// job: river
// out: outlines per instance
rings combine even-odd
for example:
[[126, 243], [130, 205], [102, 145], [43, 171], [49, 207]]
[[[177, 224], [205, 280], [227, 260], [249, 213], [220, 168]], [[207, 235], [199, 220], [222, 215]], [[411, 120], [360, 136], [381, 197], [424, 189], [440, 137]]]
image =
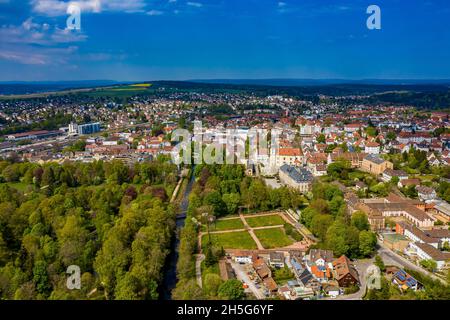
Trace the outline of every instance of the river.
[[184, 226], [185, 221], [186, 217], [186, 213], [189, 203], [189, 196], [192, 190], [193, 185], [195, 181], [195, 177], [193, 173], [195, 168], [193, 167], [191, 171], [191, 176], [184, 192], [182, 200], [180, 205], [179, 212], [176, 219], [176, 228], [175, 233], [171, 242], [170, 251], [165, 263], [163, 280], [160, 286], [160, 299], [165, 300], [171, 300], [172, 296], [172, 290], [176, 287], [177, 279], [177, 263], [179, 255], [179, 246], [180, 242], [179, 235], [181, 230]]

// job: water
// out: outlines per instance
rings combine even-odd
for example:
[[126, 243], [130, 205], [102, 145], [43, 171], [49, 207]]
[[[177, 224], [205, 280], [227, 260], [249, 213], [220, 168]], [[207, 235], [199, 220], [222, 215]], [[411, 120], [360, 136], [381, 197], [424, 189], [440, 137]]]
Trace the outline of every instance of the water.
[[[170, 251], [165, 264], [163, 280], [160, 287], [160, 299], [165, 300], [171, 300], [172, 296], [171, 291], [176, 287], [177, 279], [176, 269], [179, 255], [179, 245], [180, 243], [179, 234], [185, 223], [186, 216], [186, 212], [189, 204], [189, 194], [191, 193], [193, 185], [195, 181], [194, 175], [192, 174], [183, 196], [180, 206], [180, 210], [177, 216], [176, 223], [176, 231], [174, 236], [171, 242]], [[195, 170], [192, 168], [192, 172]]]

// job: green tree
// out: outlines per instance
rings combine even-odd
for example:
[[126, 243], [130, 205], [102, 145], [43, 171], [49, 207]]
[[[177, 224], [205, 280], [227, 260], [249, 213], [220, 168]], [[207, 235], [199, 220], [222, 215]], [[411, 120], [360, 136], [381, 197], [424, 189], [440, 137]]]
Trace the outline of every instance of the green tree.
[[239, 205], [240, 201], [240, 195], [237, 193], [230, 193], [228, 194], [224, 194], [222, 197], [222, 199], [226, 206], [229, 215], [230, 214], [234, 214], [236, 211]]
[[206, 295], [210, 297], [216, 297], [218, 293], [219, 288], [222, 283], [222, 281], [219, 275], [212, 273], [207, 273], [204, 278], [203, 289]]
[[363, 212], [361, 211], [357, 211], [353, 213], [351, 219], [351, 225], [355, 226], [358, 230], [362, 231], [365, 230], [369, 230], [370, 226], [367, 215]]
[[377, 241], [377, 239], [375, 233], [368, 231], [364, 231], [366, 230], [360, 232], [359, 237], [359, 246], [360, 254], [365, 257], [370, 256], [374, 251], [376, 247]]
[[382, 256], [377, 255], [375, 256], [375, 260], [374, 264], [381, 270], [379, 271], [385, 272], [386, 268], [383, 260], [381, 257]]
[[320, 239], [325, 239], [326, 234], [328, 229], [331, 224], [333, 224], [334, 220], [332, 216], [327, 214], [318, 214], [313, 217], [311, 223], [311, 227], [310, 225], [311, 232]]
[[33, 270], [33, 280], [36, 286], [37, 291], [42, 294], [45, 295], [49, 294], [51, 289], [47, 268], [47, 262], [41, 260], [36, 262], [35, 263]]
[[435, 261], [431, 259], [425, 259], [420, 261], [420, 265], [431, 272], [433, 272], [437, 269], [437, 265], [436, 261]]
[[243, 299], [245, 295], [243, 286], [241, 282], [239, 280], [235, 279], [230, 279], [232, 280], [228, 280], [221, 285], [218, 290], [218, 295], [220, 299], [229, 300], [238, 300]]

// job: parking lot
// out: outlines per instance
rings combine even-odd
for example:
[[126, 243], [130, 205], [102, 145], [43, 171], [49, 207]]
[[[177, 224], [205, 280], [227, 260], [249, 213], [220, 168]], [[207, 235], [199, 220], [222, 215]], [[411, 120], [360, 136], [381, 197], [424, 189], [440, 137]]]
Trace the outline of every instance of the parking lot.
[[235, 272], [236, 276], [238, 280], [242, 281], [249, 287], [245, 289], [247, 293], [251, 292], [257, 299], [264, 299], [268, 297], [265, 293], [265, 289], [258, 277], [250, 264], [240, 264], [235, 262], [231, 262], [231, 266], [232, 266]]

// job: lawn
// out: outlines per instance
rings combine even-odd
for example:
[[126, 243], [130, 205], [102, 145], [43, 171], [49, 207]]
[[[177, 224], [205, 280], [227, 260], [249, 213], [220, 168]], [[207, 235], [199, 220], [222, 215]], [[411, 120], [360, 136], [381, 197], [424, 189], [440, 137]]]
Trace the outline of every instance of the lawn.
[[275, 248], [284, 247], [293, 244], [293, 242], [285, 233], [284, 228], [273, 228], [271, 229], [266, 229], [254, 230], [255, 235], [257, 236], [264, 248], [268, 249]]
[[[214, 245], [221, 247], [225, 249], [246, 249], [248, 250], [253, 249], [257, 249], [256, 243], [253, 240], [250, 235], [246, 230], [241, 232], [236, 232], [216, 234], [211, 234], [211, 239]], [[208, 240], [208, 236], [209, 235], [205, 234], [202, 239], [202, 246], [206, 245]]]
[[244, 229], [244, 225], [241, 219], [239, 218], [235, 218], [237, 219], [216, 220], [214, 224], [213, 222], [210, 226], [210, 230], [213, 231], [233, 230], [240, 229]]
[[245, 217], [245, 218], [247, 222], [250, 227], [260, 227], [267, 226], [284, 225], [285, 222], [279, 215], [275, 214], [273, 215], [254, 217]]

